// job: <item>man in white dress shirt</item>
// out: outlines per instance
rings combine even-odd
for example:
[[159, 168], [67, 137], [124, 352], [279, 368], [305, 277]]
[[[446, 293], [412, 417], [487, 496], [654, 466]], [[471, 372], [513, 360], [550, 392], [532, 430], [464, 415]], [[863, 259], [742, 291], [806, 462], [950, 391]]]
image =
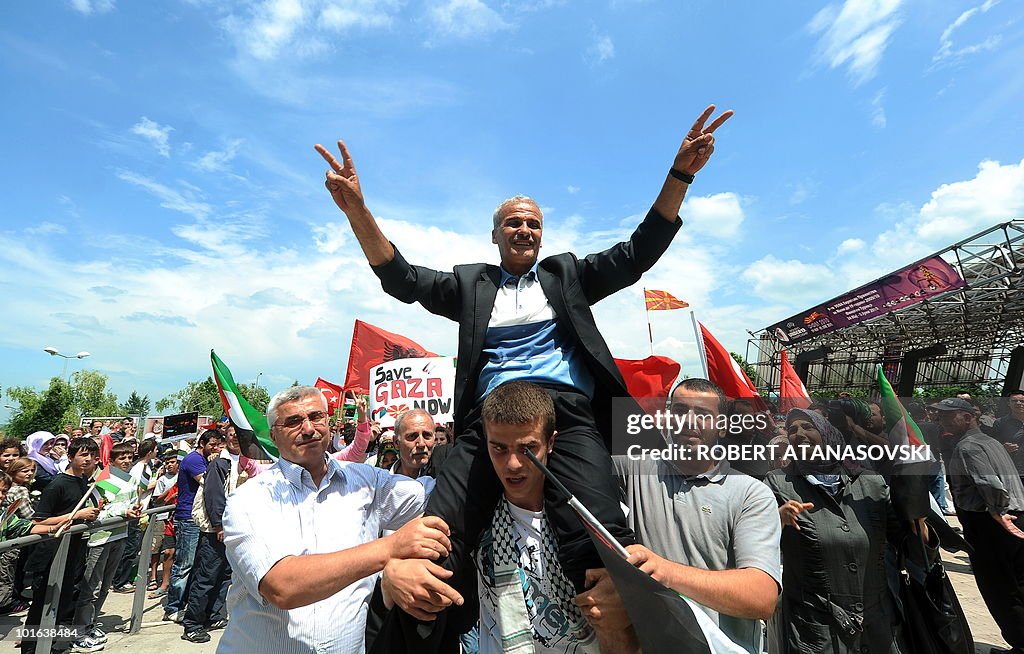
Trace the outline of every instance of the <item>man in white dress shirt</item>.
[[[272, 438], [282, 456], [274, 465], [231, 495], [224, 516], [225, 543], [234, 578], [227, 602], [231, 618], [218, 646], [218, 652], [251, 654], [268, 653], [363, 654], [366, 611], [376, 575], [391, 558], [439, 558], [449, 554], [448, 526], [437, 517], [418, 518], [424, 506], [424, 488], [419, 482], [361, 464], [340, 462], [325, 456], [330, 436], [326, 401], [318, 388], [297, 386], [278, 393], [270, 402], [267, 413]], [[377, 538], [382, 529], [398, 529], [392, 536]]]

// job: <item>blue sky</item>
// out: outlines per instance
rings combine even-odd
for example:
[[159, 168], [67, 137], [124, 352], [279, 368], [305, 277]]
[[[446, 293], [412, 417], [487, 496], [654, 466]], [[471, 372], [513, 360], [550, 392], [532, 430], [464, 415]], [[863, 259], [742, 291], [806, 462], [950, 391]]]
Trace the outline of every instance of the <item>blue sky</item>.
[[[1006, 219], [1024, 216], [1023, 10], [1014, 2], [854, 1], [830, 4], [651, 1], [347, 0], [5, 2], [0, 7], [0, 75], [5, 156], [0, 161], [0, 298], [6, 311], [0, 337], [0, 386], [43, 385], [64, 363], [41, 352], [44, 346], [93, 354], [80, 364], [106, 373], [122, 399], [133, 389], [157, 399], [210, 372], [208, 353], [213, 346], [242, 382], [260, 377], [272, 392], [293, 380], [342, 379], [355, 317], [407, 335], [438, 353], [455, 353], [455, 325], [384, 295], [322, 184], [324, 165], [311, 146], [345, 138], [359, 171], [368, 205], [409, 260], [436, 267], [498, 258], [489, 238], [490, 215], [498, 201], [520, 192], [535, 197], [546, 212], [545, 250], [587, 254], [625, 238], [653, 201], [682, 136], [708, 102], [737, 113], [717, 134], [716, 154], [691, 188], [682, 212], [686, 225], [663, 260], [638, 284], [596, 305], [595, 315], [616, 356], [639, 359], [648, 353], [641, 287], [659, 288], [685, 299], [728, 347], [744, 352], [748, 329], [755, 330]], [[698, 370], [687, 313], [654, 313], [655, 350]]]

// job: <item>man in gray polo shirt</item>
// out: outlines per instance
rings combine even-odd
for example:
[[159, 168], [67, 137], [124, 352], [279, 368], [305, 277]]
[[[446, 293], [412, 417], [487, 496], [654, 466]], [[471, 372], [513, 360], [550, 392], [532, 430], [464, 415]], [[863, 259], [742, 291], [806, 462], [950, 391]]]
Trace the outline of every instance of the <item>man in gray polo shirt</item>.
[[[612, 459], [629, 507], [629, 520], [641, 545], [629, 546], [630, 561], [668, 587], [700, 604], [731, 640], [749, 652], [762, 652], [763, 629], [760, 621], [772, 616], [781, 587], [780, 542], [781, 526], [776, 499], [765, 484], [731, 469], [727, 461], [665, 461], [617, 456]], [[719, 417], [726, 414], [726, 398], [718, 387], [707, 380], [693, 378], [677, 382], [670, 395], [669, 410], [673, 415], [697, 417], [685, 429], [673, 430], [673, 443], [687, 448], [715, 444], [720, 436]], [[618, 597], [609, 590], [607, 577], [596, 572], [588, 577], [599, 580], [593, 588], [577, 597], [585, 615], [592, 619], [615, 619]]]

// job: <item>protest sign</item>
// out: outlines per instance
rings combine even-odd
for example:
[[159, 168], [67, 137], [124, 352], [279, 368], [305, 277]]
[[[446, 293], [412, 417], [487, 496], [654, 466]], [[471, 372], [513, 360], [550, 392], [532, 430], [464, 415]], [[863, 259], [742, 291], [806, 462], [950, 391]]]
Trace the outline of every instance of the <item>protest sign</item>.
[[451, 423], [454, 405], [455, 361], [450, 357], [429, 357], [396, 360], [383, 363], [371, 369], [369, 379], [371, 416], [383, 427], [392, 427], [398, 415], [409, 409], [420, 408], [430, 413], [436, 423]]

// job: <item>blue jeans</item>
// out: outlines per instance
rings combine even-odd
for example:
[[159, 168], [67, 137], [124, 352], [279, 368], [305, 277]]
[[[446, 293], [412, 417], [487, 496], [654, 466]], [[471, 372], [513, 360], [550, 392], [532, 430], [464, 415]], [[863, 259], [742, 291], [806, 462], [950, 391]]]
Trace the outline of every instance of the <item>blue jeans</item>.
[[460, 638], [463, 654], [478, 654], [479, 650], [479, 621], [471, 630], [461, 636]]
[[940, 471], [929, 479], [929, 491], [942, 511], [947, 512], [947, 507], [944, 484], [944, 474], [940, 468]]
[[188, 597], [189, 584], [199, 536], [199, 531], [193, 520], [174, 518], [175, 538], [175, 551], [171, 574], [171, 579], [165, 607], [165, 613], [175, 613], [183, 610]]

